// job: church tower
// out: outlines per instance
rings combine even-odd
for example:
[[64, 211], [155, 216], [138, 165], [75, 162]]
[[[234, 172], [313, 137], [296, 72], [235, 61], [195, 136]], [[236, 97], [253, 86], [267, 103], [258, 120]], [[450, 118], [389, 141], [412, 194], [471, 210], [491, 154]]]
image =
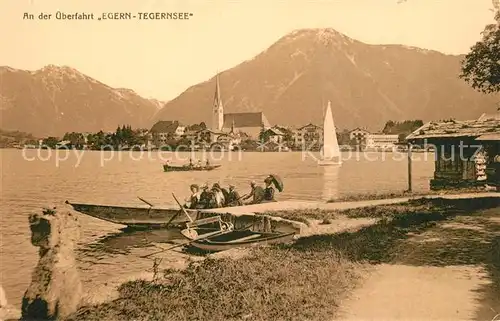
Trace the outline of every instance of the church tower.
[[224, 115], [223, 106], [220, 93], [219, 78], [218, 74], [217, 73], [216, 80], [216, 86], [214, 100], [212, 118], [212, 130], [217, 131], [222, 131], [223, 126], [224, 122]]

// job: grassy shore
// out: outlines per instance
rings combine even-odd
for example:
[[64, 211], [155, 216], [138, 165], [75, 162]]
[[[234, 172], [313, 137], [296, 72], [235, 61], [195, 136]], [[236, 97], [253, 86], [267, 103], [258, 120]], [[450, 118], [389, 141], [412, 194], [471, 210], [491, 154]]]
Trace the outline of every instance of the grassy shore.
[[339, 217], [358, 218], [371, 218], [384, 219], [393, 218], [402, 215], [422, 215], [426, 214], [439, 213], [446, 210], [453, 210], [460, 211], [464, 209], [473, 210], [480, 206], [481, 201], [457, 200], [447, 200], [442, 198], [428, 199], [422, 197], [396, 204], [380, 205], [342, 210], [330, 210], [308, 209], [289, 211], [283, 211], [267, 212], [262, 214], [280, 217], [291, 220], [302, 222], [308, 224], [313, 220], [321, 220], [327, 223], [332, 222]]
[[[305, 237], [299, 239], [293, 244], [253, 249], [249, 255], [236, 260], [228, 258], [220, 259], [207, 258], [200, 263], [192, 263], [187, 269], [179, 271], [169, 270], [155, 282], [137, 281], [126, 283], [120, 287], [120, 297], [116, 300], [96, 306], [81, 308], [70, 320], [279, 320], [329, 320], [336, 316], [340, 302], [359, 283], [368, 263], [394, 262], [403, 258], [406, 251], [402, 246], [411, 237], [436, 227], [438, 223], [446, 221], [482, 208], [490, 208], [499, 205], [493, 200], [488, 200], [460, 202], [440, 199], [434, 200], [421, 199], [403, 204], [354, 209], [349, 211], [328, 213], [324, 210], [317, 214], [316, 219], [324, 219], [342, 215], [353, 217], [374, 217], [381, 218], [378, 223], [353, 232]], [[291, 218], [307, 218], [314, 213], [307, 211], [288, 211], [279, 214]], [[492, 261], [495, 253], [482, 256], [484, 260]], [[498, 261], [489, 265], [498, 273]]]
[[484, 188], [480, 187], [474, 188], [464, 188], [455, 190], [451, 189], [445, 190], [441, 190], [433, 191], [435, 190], [416, 192], [412, 192], [406, 191], [386, 193], [368, 193], [353, 195], [348, 195], [333, 199], [327, 201], [327, 203], [348, 202], [360, 201], [375, 200], [389, 199], [394, 198], [399, 198], [416, 197], [430, 195], [446, 195], [464, 193], [478, 193], [487, 192]]
[[120, 288], [120, 299], [97, 307], [82, 308], [72, 320], [239, 320], [247, 318], [251, 320], [325, 320], [331, 316], [342, 295], [356, 284], [359, 274], [359, 265], [346, 260], [337, 252], [332, 250], [329, 254], [299, 251], [292, 249], [280, 249], [275, 247], [255, 249], [250, 256], [234, 260], [229, 258], [221, 259], [206, 259], [200, 263], [191, 265], [184, 271], [166, 271], [164, 278], [157, 282], [136, 281], [125, 284]]

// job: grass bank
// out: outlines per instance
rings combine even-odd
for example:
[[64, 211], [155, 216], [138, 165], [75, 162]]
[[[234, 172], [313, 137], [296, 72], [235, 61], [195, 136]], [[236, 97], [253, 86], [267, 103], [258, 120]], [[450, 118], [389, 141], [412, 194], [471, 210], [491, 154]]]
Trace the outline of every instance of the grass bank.
[[423, 197], [396, 204], [371, 206], [340, 210], [302, 209], [270, 212], [262, 213], [266, 215], [276, 216], [309, 224], [311, 220], [321, 220], [325, 223], [333, 222], [336, 219], [341, 217], [356, 218], [374, 218], [387, 219], [396, 217], [402, 215], [420, 215], [438, 213], [445, 211], [452, 211], [456, 212], [473, 211], [477, 209], [500, 206], [500, 199], [492, 197], [476, 199], [472, 200], [468, 199], [455, 199], [435, 198], [429, 199]]
[[[434, 200], [416, 200], [403, 205], [380, 206], [375, 208], [360, 208], [341, 213], [354, 217], [380, 217], [379, 223], [353, 232], [305, 237], [301, 238], [293, 244], [253, 249], [249, 255], [236, 260], [227, 258], [221, 259], [208, 258], [201, 262], [191, 264], [187, 269], [179, 271], [169, 270], [155, 282], [137, 281], [126, 283], [120, 287], [120, 297], [114, 301], [95, 306], [81, 308], [70, 320], [243, 320], [301, 320], [322, 321], [334, 318], [341, 300], [355, 287], [362, 276], [366, 263], [385, 263], [404, 260], [405, 244], [415, 236], [437, 227], [441, 223], [451, 220], [481, 208], [490, 208], [498, 205], [495, 200], [471, 200], [460, 202], [438, 199]], [[309, 211], [290, 211], [289, 216], [304, 217]], [[322, 211], [316, 219], [338, 215]], [[496, 256], [498, 252], [488, 252], [488, 257]]]
[[376, 200], [388, 199], [397, 198], [416, 197], [430, 195], [449, 195], [463, 193], [480, 193], [487, 192], [487, 190], [481, 187], [474, 188], [467, 188], [452, 190], [454, 189], [444, 190], [434, 190], [418, 192], [410, 192], [406, 191], [386, 193], [367, 193], [351, 195], [348, 195], [333, 199], [327, 201], [327, 203], [348, 202]]
[[273, 247], [256, 249], [250, 256], [234, 260], [229, 258], [219, 259], [206, 259], [200, 263], [191, 264], [185, 271], [166, 271], [164, 277], [158, 282], [135, 281], [124, 284], [119, 290], [121, 299], [95, 307], [83, 308], [70, 320], [237, 320], [248, 318], [252, 320], [325, 320], [331, 317], [343, 294], [355, 285], [358, 278], [360, 269], [359, 265], [344, 259], [340, 253], [334, 250], [327, 253], [320, 253]]

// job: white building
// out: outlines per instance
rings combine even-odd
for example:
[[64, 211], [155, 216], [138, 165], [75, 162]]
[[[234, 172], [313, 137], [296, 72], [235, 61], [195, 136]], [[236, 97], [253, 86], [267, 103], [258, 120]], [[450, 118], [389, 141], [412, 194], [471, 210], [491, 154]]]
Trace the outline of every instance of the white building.
[[153, 145], [159, 147], [168, 143], [173, 140], [176, 140], [180, 138], [185, 134], [186, 126], [182, 125], [177, 121], [159, 121], [151, 128], [150, 132], [152, 140]]
[[303, 147], [312, 148], [313, 146], [318, 147], [322, 144], [323, 140], [323, 128], [319, 126], [310, 123], [306, 125], [299, 128], [294, 131], [294, 143], [296, 147]]
[[374, 134], [369, 134], [366, 138], [366, 147], [368, 148], [372, 148], [391, 149], [396, 147], [396, 145], [399, 141], [399, 135]]

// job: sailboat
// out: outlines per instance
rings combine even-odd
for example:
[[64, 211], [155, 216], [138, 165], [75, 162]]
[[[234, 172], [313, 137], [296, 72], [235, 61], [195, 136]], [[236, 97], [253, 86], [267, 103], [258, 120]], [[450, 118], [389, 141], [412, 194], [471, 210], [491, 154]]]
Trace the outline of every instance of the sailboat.
[[321, 159], [317, 162], [321, 166], [335, 165], [339, 165], [342, 163], [340, 149], [338, 143], [333, 117], [331, 109], [331, 103], [329, 100], [327, 108], [325, 115], [323, 129], [323, 145], [321, 153]]

